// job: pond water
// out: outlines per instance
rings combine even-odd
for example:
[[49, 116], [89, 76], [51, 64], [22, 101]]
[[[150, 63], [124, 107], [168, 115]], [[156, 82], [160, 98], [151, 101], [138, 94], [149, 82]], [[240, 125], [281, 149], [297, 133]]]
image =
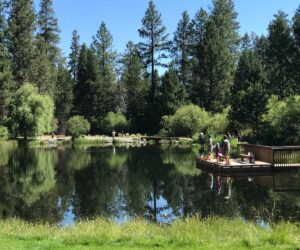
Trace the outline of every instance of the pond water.
[[170, 222], [179, 217], [194, 215], [202, 217], [213, 215], [232, 218], [239, 218], [255, 221], [263, 225], [269, 221], [287, 220], [300, 222], [300, 172], [283, 172], [261, 176], [242, 176], [236, 177], [212, 175], [196, 168], [196, 156], [198, 151], [195, 147], [163, 146], [123, 147], [89, 147], [75, 148], [60, 146], [56, 148], [19, 148], [13, 145], [7, 144], [0, 146], [0, 208], [1, 218], [19, 218], [29, 221], [47, 222], [67, 225], [81, 219], [92, 219], [98, 217], [110, 218], [120, 223], [133, 218], [138, 217], [160, 222]]

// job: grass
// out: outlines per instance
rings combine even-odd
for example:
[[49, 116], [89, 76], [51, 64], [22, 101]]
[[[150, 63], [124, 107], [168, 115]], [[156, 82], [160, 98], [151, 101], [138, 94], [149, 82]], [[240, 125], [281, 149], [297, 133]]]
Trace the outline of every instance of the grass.
[[170, 225], [159, 225], [139, 220], [132, 221], [121, 225], [102, 219], [98, 219], [93, 221], [79, 222], [76, 225], [64, 228], [56, 226], [31, 224], [17, 220], [0, 221], [0, 246], [2, 250], [11, 249], [55, 249], [59, 250], [74, 249], [300, 249], [300, 229], [296, 225], [287, 223], [282, 223], [275, 225], [270, 229], [265, 230], [251, 223], [246, 223], [240, 220], [230, 220], [218, 218], [211, 218], [204, 220], [200, 220], [196, 218], [176, 221]]

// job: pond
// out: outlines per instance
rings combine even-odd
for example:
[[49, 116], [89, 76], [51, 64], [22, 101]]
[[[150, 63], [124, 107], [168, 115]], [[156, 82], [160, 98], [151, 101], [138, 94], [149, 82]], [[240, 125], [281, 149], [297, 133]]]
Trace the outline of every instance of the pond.
[[108, 218], [120, 223], [138, 217], [160, 222], [170, 222], [179, 217], [192, 216], [206, 217], [212, 215], [231, 218], [239, 218], [265, 224], [270, 221], [288, 220], [295, 222], [300, 222], [300, 172], [282, 172], [260, 176], [218, 176], [207, 173], [196, 168], [196, 157], [198, 149], [192, 146], [183, 147], [168, 145], [162, 146], [154, 145], [138, 147], [112, 147], [84, 147], [76, 148], [60, 146], [53, 148], [24, 148], [9, 144], [0, 145], [0, 208], [1, 218], [20, 218], [28, 221], [56, 223], [62, 225], [68, 225], [78, 220], [100, 217]]

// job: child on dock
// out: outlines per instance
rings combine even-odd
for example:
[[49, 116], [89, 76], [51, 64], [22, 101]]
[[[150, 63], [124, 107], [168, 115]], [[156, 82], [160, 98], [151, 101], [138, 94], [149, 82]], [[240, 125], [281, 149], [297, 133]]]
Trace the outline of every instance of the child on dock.
[[220, 161], [220, 157], [222, 157], [223, 156], [221, 152], [221, 149], [219, 143], [217, 143], [216, 146], [215, 150], [216, 154], [216, 159], [219, 164]]

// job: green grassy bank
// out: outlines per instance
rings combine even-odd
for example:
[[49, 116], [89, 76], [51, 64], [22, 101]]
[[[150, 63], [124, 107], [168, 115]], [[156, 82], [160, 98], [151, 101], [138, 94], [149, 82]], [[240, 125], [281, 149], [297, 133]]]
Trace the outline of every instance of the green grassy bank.
[[299, 226], [287, 223], [281, 223], [267, 229], [260, 228], [251, 223], [246, 223], [239, 220], [229, 220], [217, 218], [212, 218], [202, 221], [195, 219], [189, 219], [182, 221], [177, 221], [170, 225], [157, 225], [137, 220], [125, 224], [119, 225], [115, 223], [100, 219], [88, 222], [80, 222], [73, 226], [63, 228], [47, 225], [34, 225], [16, 220], [0, 221], [0, 247], [2, 250], [11, 249], [114, 249], [300, 249], [300, 230]]

